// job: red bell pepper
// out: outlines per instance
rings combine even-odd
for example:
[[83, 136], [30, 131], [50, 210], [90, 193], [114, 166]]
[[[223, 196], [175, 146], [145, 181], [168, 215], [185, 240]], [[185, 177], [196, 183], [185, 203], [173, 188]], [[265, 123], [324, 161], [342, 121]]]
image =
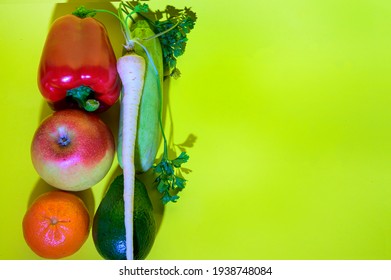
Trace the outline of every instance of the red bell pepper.
[[66, 15], [57, 19], [52, 25], [47, 36], [41, 57], [38, 74], [38, 86], [43, 96], [53, 110], [57, 110], [80, 107], [88, 111], [92, 111], [101, 112], [106, 110], [118, 100], [121, 87], [121, 82], [116, 69], [116, 58], [105, 28], [99, 21], [91, 17], [81, 18], [74, 15]]

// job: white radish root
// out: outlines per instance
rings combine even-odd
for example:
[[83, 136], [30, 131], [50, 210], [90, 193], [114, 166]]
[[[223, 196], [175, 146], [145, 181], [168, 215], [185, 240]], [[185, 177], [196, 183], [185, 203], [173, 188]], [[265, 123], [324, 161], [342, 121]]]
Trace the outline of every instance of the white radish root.
[[126, 249], [126, 258], [129, 260], [133, 260], [134, 256], [133, 249], [133, 220], [134, 198], [135, 171], [134, 162], [135, 146], [137, 130], [137, 125], [139, 106], [143, 88], [146, 64], [144, 58], [134, 53], [131, 53], [119, 58], [117, 62], [117, 70], [121, 79], [123, 87], [123, 93], [121, 101], [121, 107], [123, 122], [122, 133], [123, 137], [122, 148], [123, 173], [124, 177], [124, 202]]

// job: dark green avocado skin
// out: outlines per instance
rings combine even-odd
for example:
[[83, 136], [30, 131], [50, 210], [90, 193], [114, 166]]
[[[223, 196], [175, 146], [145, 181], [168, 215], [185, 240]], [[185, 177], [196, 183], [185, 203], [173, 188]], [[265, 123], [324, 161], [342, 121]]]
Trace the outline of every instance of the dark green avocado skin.
[[[111, 260], [126, 260], [126, 254], [125, 230], [124, 217], [123, 184], [123, 175], [119, 175], [112, 183], [97, 209], [93, 220], [92, 233], [94, 243], [98, 252], [104, 259]], [[156, 225], [153, 214], [153, 208], [146, 189], [143, 183], [135, 178], [134, 208], [133, 233], [134, 259], [139, 260], [145, 259], [149, 253], [154, 243], [156, 232]]]

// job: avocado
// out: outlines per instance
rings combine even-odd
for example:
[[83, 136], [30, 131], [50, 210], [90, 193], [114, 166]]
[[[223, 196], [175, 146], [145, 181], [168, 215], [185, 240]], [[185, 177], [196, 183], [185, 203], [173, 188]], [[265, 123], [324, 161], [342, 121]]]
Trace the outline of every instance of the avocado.
[[[123, 198], [124, 180], [123, 175], [119, 175], [114, 180], [109, 187], [94, 216], [92, 230], [93, 241], [98, 252], [104, 259], [115, 260], [126, 260], [126, 248], [124, 214], [124, 202]], [[136, 178], [135, 181], [134, 202], [133, 225], [133, 236], [134, 260], [142, 260], [146, 258], [151, 249], [155, 239], [156, 231], [156, 223], [153, 214], [153, 207], [144, 184]]]

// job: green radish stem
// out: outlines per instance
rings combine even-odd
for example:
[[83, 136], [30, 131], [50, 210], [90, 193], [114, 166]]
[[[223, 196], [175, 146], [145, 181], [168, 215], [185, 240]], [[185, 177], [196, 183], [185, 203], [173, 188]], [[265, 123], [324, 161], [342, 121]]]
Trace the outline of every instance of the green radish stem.
[[145, 68], [146, 68], [144, 58], [132, 52], [119, 58], [117, 62], [117, 69], [123, 85], [123, 93], [121, 103], [123, 118], [123, 141], [122, 154], [123, 162], [124, 184], [124, 197], [126, 249], [126, 257], [129, 261], [133, 259], [133, 210], [134, 194], [135, 174], [134, 159], [137, 128], [138, 111], [144, 83]]

